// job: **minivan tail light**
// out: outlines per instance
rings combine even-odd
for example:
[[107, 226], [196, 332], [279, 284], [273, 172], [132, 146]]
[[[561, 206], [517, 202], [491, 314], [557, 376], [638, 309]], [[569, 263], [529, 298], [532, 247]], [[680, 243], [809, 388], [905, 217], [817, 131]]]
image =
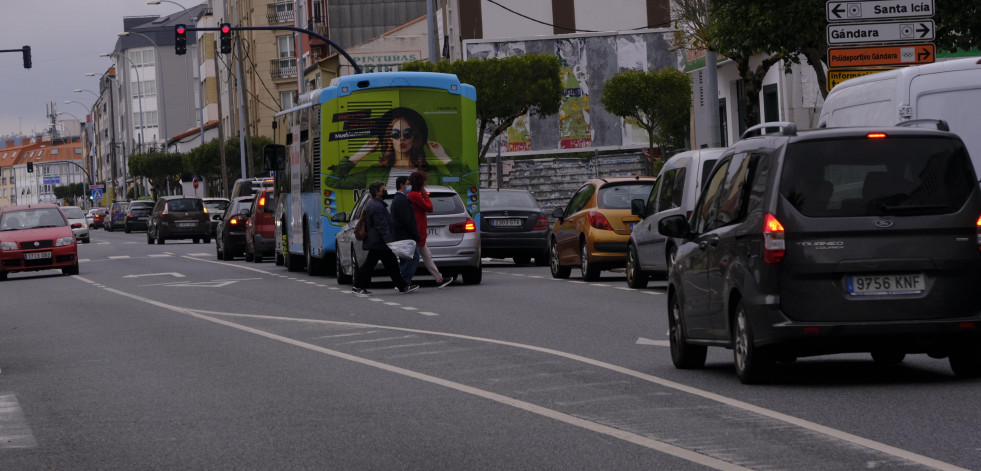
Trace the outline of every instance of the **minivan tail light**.
[[474, 220], [469, 217], [466, 221], [458, 223], [453, 224], [449, 226], [449, 231], [452, 233], [459, 233], [476, 232], [476, 226]]
[[979, 251], [981, 251], [981, 218], [980, 216], [976, 223], [977, 231], [977, 240]]
[[544, 216], [538, 216], [532, 230], [544, 230], [548, 228], [548, 219]]
[[590, 211], [588, 215], [588, 219], [590, 224], [593, 228], [604, 230], [608, 230], [612, 231], [613, 229], [606, 217], [600, 212], [596, 211]]
[[785, 255], [785, 249], [784, 228], [780, 222], [771, 214], [767, 213], [765, 217], [763, 230], [764, 242], [764, 263], [771, 264], [779, 263]]

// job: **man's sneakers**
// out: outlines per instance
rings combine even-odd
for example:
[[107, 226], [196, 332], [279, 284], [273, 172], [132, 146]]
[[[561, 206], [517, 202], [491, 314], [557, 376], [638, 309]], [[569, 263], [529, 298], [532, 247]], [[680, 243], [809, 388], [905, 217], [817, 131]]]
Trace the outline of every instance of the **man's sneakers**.
[[454, 276], [447, 278], [448, 277], [443, 277], [442, 281], [437, 282], [437, 288], [443, 288], [451, 284], [455, 281], [455, 274]]
[[352, 287], [352, 293], [357, 296], [360, 297], [367, 297], [371, 295], [372, 293], [366, 289], [354, 287], [353, 289]]
[[408, 285], [404, 288], [396, 288], [397, 291], [401, 294], [407, 294], [415, 291], [418, 290], [419, 286], [414, 284], [410, 285]]

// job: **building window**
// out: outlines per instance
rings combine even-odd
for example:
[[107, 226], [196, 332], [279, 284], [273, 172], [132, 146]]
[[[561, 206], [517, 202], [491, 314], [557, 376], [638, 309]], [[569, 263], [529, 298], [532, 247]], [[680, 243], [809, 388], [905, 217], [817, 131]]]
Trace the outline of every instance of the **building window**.
[[138, 67], [155, 66], [154, 53], [153, 48], [147, 48], [145, 49], [132, 49], [127, 52], [127, 56], [133, 64]]
[[286, 92], [280, 92], [281, 105], [281, 109], [284, 110], [291, 108], [296, 105], [298, 92], [294, 91], [290, 91]]
[[293, 36], [289, 35], [290, 36], [281, 36], [277, 37], [278, 52], [280, 58], [291, 58], [295, 57], [295, 46]]
[[141, 96], [137, 93], [137, 89], [142, 89], [142, 96], [147, 97], [156, 95], [156, 80], [147, 80], [149, 81], [137, 82], [139, 87], [133, 87], [133, 98], [138, 98]]

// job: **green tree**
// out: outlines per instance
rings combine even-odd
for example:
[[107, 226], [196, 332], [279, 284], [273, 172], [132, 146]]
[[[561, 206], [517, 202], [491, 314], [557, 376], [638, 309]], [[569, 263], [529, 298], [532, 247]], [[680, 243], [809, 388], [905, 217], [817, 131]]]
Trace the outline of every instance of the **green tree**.
[[[231, 188], [221, 190], [222, 175], [221, 171], [220, 148], [217, 139], [214, 139], [194, 149], [184, 156], [184, 172], [194, 174], [205, 179], [208, 185], [208, 194], [216, 195], [221, 194], [226, 196]], [[242, 162], [238, 136], [225, 141], [226, 166], [230, 183], [241, 177]], [[251, 140], [252, 144], [253, 168], [258, 169], [263, 169], [262, 150], [265, 145], [272, 144], [273, 140], [262, 136], [252, 136]], [[261, 174], [266, 174], [260, 170], [256, 170]]]
[[462, 82], [475, 86], [477, 93], [477, 109], [479, 156], [483, 162], [492, 142], [510, 127], [516, 119], [527, 114], [533, 114], [541, 118], [557, 113], [561, 107], [563, 90], [560, 69], [561, 65], [557, 56], [545, 54], [527, 54], [527, 55], [488, 59], [433, 63], [420, 61], [403, 64], [403, 70], [454, 73]]
[[[655, 155], [654, 148], [658, 147], [664, 157], [671, 150], [685, 147], [691, 107], [691, 80], [688, 75], [674, 68], [667, 68], [655, 71], [630, 70], [616, 74], [605, 83], [602, 94], [601, 101], [607, 111], [615, 115], [633, 122], [645, 130], [649, 140], [649, 155], [652, 160]], [[659, 159], [651, 161], [653, 174], [660, 170], [663, 160]]]
[[74, 205], [77, 198], [85, 198], [87, 194], [86, 184], [82, 183], [70, 183], [72, 184], [55, 186], [52, 190], [55, 197], [61, 200], [68, 205]]
[[139, 154], [128, 157], [130, 175], [148, 179], [152, 188], [152, 198], [156, 199], [167, 187], [167, 182], [175, 182], [183, 171], [183, 154], [177, 153], [165, 153], [157, 151]]
[[935, 43], [938, 49], [943, 51], [954, 52], [961, 50], [977, 49], [981, 43], [981, 4], [975, 0], [936, 0], [936, 12], [934, 18], [937, 27]]

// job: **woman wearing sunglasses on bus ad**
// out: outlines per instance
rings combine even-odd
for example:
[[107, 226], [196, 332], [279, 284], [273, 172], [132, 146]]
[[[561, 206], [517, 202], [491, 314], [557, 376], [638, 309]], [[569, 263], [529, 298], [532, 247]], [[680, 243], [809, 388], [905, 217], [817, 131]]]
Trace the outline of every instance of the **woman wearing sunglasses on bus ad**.
[[[351, 158], [344, 159], [331, 169], [333, 174], [324, 180], [327, 186], [338, 189], [363, 189], [368, 182], [379, 180], [391, 188], [395, 188], [395, 179], [399, 176], [408, 176], [417, 169], [428, 172], [432, 181], [440, 182], [440, 177], [470, 174], [475, 181], [470, 183], [476, 184], [477, 173], [471, 169], [464, 169], [462, 162], [449, 156], [443, 146], [438, 142], [429, 140], [429, 129], [423, 117], [417, 112], [409, 108], [399, 107], [386, 112], [377, 122], [378, 137], [369, 139]], [[376, 161], [364, 158], [376, 152], [380, 154]], [[448, 181], [442, 183], [455, 186], [464, 179], [454, 178], [452, 184]], [[435, 158], [427, 158], [427, 151]]]

